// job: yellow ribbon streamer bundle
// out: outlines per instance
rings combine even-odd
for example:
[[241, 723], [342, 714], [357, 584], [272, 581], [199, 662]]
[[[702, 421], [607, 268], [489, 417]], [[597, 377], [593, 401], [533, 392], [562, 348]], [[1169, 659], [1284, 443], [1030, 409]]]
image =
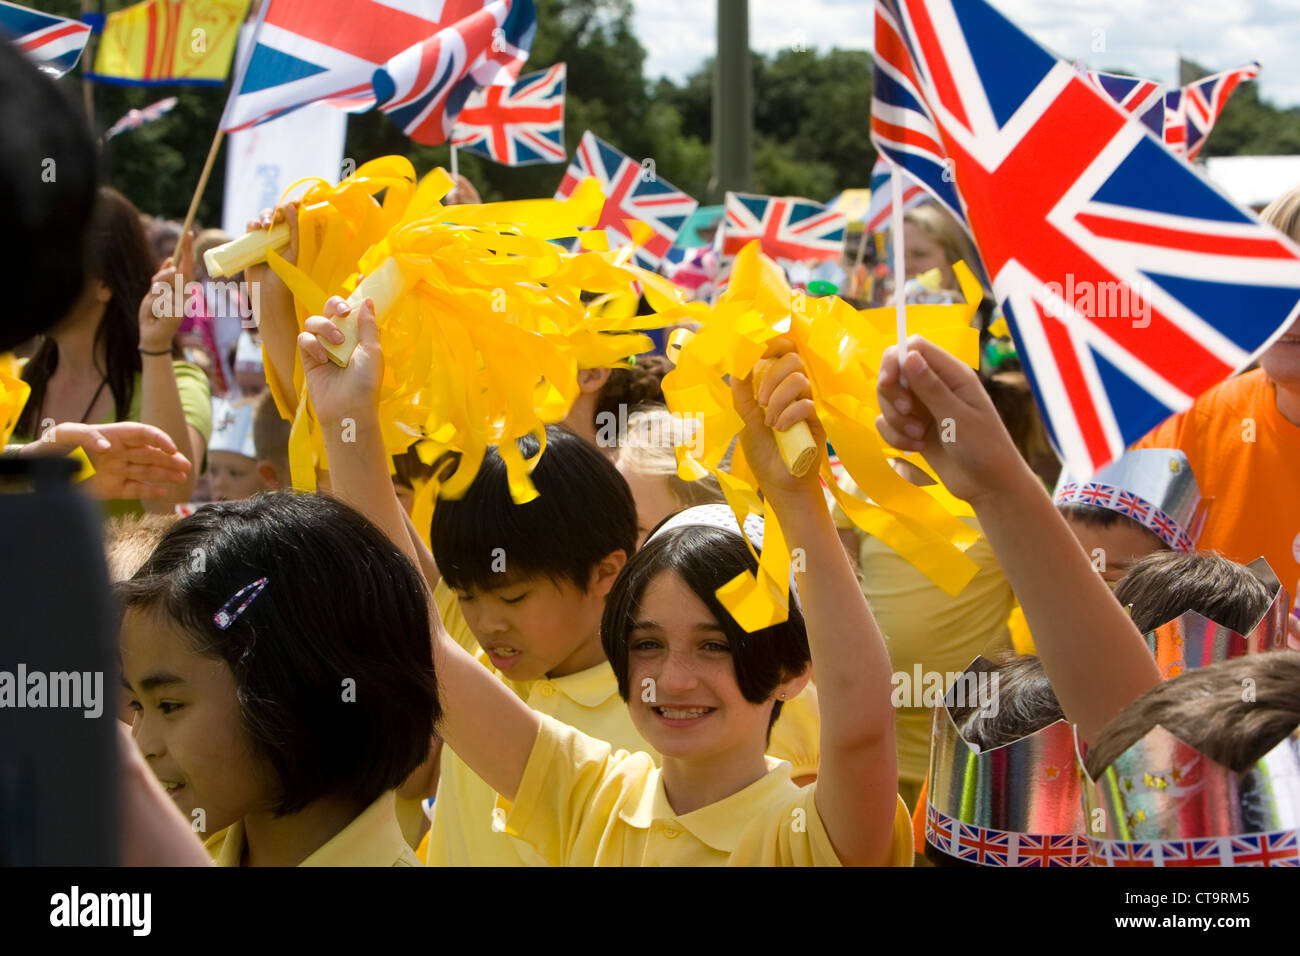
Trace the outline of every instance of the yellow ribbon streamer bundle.
[[[720, 462], [744, 424], [733, 408], [727, 377], [744, 378], [753, 372], [769, 341], [781, 335], [793, 341], [807, 369], [818, 416], [848, 476], [866, 498], [843, 486], [823, 456], [820, 477], [852, 523], [882, 540], [952, 595], [959, 593], [979, 569], [965, 554], [979, 534], [958, 518], [972, 512], [938, 483], [920, 488], [897, 474], [888, 460], [903, 456], [934, 477], [921, 458], [889, 448], [876, 432], [876, 379], [882, 353], [895, 341], [893, 307], [857, 311], [837, 297], [814, 298], [790, 288], [780, 267], [761, 253], [755, 241], [738, 254], [729, 288], [695, 334], [681, 329], [669, 340], [676, 366], [662, 384], [671, 411], [700, 422], [694, 451], [682, 445], [676, 449], [679, 476], [688, 481], [715, 474], [740, 525], [749, 513], [764, 514], [764, 507], [737, 444], [729, 473], [720, 470]], [[718, 591], [718, 598], [742, 627], [751, 632], [787, 618], [791, 556], [774, 514], [765, 514], [765, 539], [757, 574], [743, 573]], [[974, 367], [978, 362], [978, 332], [969, 325], [981, 298], [979, 284], [961, 262], [956, 267], [966, 304], [907, 306], [908, 326]]]
[[0, 448], [7, 444], [30, 394], [30, 386], [21, 379], [19, 365], [11, 353], [0, 353]]
[[[410, 193], [403, 193], [405, 167], [380, 207], [368, 189], [379, 179], [370, 163], [352, 180], [308, 195], [324, 208], [302, 208], [297, 266], [273, 254], [267, 260], [295, 294], [300, 330], [309, 314], [320, 314], [329, 295], [353, 291], [361, 276], [397, 269], [401, 281], [391, 304], [377, 319], [386, 368], [378, 405], [386, 451], [398, 455], [414, 444], [426, 465], [450, 449], [461, 453], [461, 464], [446, 483], [430, 482], [416, 492], [416, 524], [432, 511], [433, 497], [458, 498], [470, 485], [489, 445], [497, 445], [506, 464], [513, 501], [523, 504], [537, 495], [529, 476], [536, 459], [524, 460], [515, 440], [532, 433], [545, 447], [545, 425], [563, 420], [578, 395], [578, 369], [615, 365], [653, 345], [639, 330], [702, 318], [706, 307], [686, 303], [683, 292], [665, 279], [628, 263], [631, 248], [569, 254], [547, 240], [573, 236], [596, 223], [605, 199], [595, 179], [586, 181], [566, 200], [530, 200], [477, 205], [442, 206], [440, 201], [454, 184], [441, 168], [431, 173]], [[295, 488], [313, 489], [316, 467], [327, 467], [323, 440], [306, 395], [299, 366], [293, 379], [300, 396], [290, 439], [290, 462]], [[635, 282], [656, 314], [640, 317], [621, 305]], [[584, 305], [583, 292], [599, 296]], [[368, 186], [356, 187], [364, 172]]]

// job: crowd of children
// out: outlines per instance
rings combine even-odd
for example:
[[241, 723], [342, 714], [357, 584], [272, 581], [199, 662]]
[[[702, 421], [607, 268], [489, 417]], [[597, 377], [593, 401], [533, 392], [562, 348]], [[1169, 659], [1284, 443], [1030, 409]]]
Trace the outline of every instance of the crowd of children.
[[[1300, 861], [1300, 630], [1290, 593], [1300, 582], [1300, 322], [1261, 356], [1259, 368], [1219, 385], [1096, 476], [1058, 475], [1023, 376], [1008, 368], [975, 370], [920, 336], [884, 353], [878, 372], [879, 433], [892, 450], [921, 455], [934, 477], [898, 455], [893, 467], [918, 486], [938, 481], [971, 509], [973, 579], [954, 597], [828, 503], [817, 467], [795, 477], [779, 451], [776, 433], [807, 425], [820, 456], [829, 454], [805, 360], [787, 338], [768, 341], [761, 373], [729, 383], [742, 452], [767, 512], [738, 522], [716, 477], [682, 480], [673, 448], [693, 441], [695, 424], [669, 413], [660, 381], [672, 365], [661, 354], [580, 372], [566, 420], [518, 443], [538, 495], [519, 504], [498, 448], [479, 461], [390, 454], [377, 408], [386, 363], [371, 303], [331, 299], [299, 329], [292, 291], [263, 263], [244, 273], [259, 294], [246, 303], [199, 273], [194, 254], [229, 237], [206, 232], [159, 262], [147, 224], [124, 196], [100, 187], [88, 231], [85, 284], [51, 328], [19, 349], [31, 394], [13, 433], [16, 456], [85, 452], [96, 472], [83, 488], [104, 503], [106, 558], [120, 608], [120, 725], [126, 797], [122, 860], [231, 866], [682, 865], [1173, 865], [1194, 853], [1216, 865]], [[747, 632], [717, 593], [756, 567], [772, 521], [795, 554], [785, 620]], [[908, 273], [937, 269], [943, 289], [954, 291], [953, 264], [972, 253], [936, 206], [908, 212]], [[329, 460], [312, 493], [292, 491], [289, 404], [307, 396]], [[463, 496], [436, 500], [431, 519], [413, 519], [418, 493], [465, 467], [474, 475]], [[1300, 189], [1267, 209], [1265, 219], [1300, 241]], [[248, 227], [289, 223], [288, 264], [298, 254], [297, 207], [286, 202]], [[347, 316], [360, 338], [346, 367], [329, 358]], [[201, 282], [187, 312], [184, 281]]]

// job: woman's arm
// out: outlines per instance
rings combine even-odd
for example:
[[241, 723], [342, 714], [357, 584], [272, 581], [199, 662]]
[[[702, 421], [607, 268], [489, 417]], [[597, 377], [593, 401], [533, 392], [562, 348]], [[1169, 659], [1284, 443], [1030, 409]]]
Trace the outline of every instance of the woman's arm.
[[202, 434], [187, 422], [182, 404], [170, 354], [156, 355], [141, 354], [143, 367], [141, 387], [142, 391], [140, 421], [158, 428], [165, 433], [192, 465], [184, 481], [171, 486], [170, 493], [162, 497], [143, 499], [142, 504], [146, 510], [156, 512], [171, 512], [175, 504], [188, 501], [192, 495], [206, 447]]
[[164, 261], [139, 309], [139, 346], [142, 365], [140, 422], [160, 428], [192, 465], [184, 482], [178, 483], [165, 497], [142, 500], [142, 504], [148, 511], [167, 512], [177, 503], [188, 501], [193, 492], [205, 451], [205, 443], [201, 434], [187, 423], [173, 366], [172, 344], [185, 308], [185, 293], [175, 294], [176, 287], [184, 288], [184, 276], [192, 274], [192, 237], [187, 233], [181, 245], [181, 268], [179, 272], [170, 258]]
[[[1044, 668], [1066, 716], [1078, 725], [1082, 738], [1091, 741], [1122, 708], [1161, 680], [1158, 668], [1141, 635], [1090, 562], [1043, 487], [1016, 450], [975, 372], [930, 342], [915, 336], [908, 340], [907, 363], [901, 371], [896, 349], [884, 353], [877, 386], [882, 414], [876, 424], [884, 439], [898, 449], [921, 451], [952, 494], [969, 501], [1023, 609]], [[936, 421], [951, 421], [953, 441], [939, 441]]]
[[[377, 399], [383, 376], [383, 359], [373, 314], [373, 301], [366, 299], [358, 315], [358, 345], [345, 369], [333, 365], [316, 335], [341, 343], [343, 335], [328, 317], [310, 316], [298, 341], [308, 390], [324, 435], [333, 493], [381, 528], [394, 544], [419, 568], [422, 558], [412, 543], [404, 513], [389, 477], [377, 411]], [[430, 599], [429, 603], [435, 668], [444, 713], [438, 734], [495, 791], [513, 802], [540, 726], [539, 716], [448, 636]], [[346, 307], [341, 297], [328, 300], [325, 311], [330, 316], [342, 315]], [[348, 442], [343, 440], [345, 419], [351, 419]]]
[[820, 449], [825, 447], [825, 436], [816, 420], [809, 382], [801, 360], [788, 341], [775, 340], [766, 353], [777, 360], [763, 375], [756, 397], [750, 379], [732, 383], [734, 404], [747, 425], [741, 436], [745, 455], [793, 553], [801, 548], [804, 560], [796, 563], [796, 579], [805, 619], [820, 703], [820, 765], [815, 798], [819, 815], [842, 862], [856, 865], [880, 865], [890, 857], [897, 804], [897, 778], [890, 664], [884, 642], [868, 607], [827, 508], [815, 468], [802, 478], [792, 478], [777, 449], [772, 432], [807, 420]]

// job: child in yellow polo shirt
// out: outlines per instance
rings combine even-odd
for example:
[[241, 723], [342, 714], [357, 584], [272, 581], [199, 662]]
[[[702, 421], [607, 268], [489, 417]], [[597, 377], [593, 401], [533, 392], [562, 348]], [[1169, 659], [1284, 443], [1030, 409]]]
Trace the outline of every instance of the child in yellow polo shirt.
[[428, 637], [430, 618], [421, 574], [378, 529], [344, 504], [324, 496], [274, 493], [205, 507], [171, 526], [143, 566], [117, 589], [124, 608], [121, 641], [122, 672], [132, 699], [133, 735], [145, 761], [198, 833], [209, 837], [208, 848], [220, 865], [420, 865], [398, 828], [392, 792], [424, 757], [440, 705]]
[[[633, 559], [642, 573], [623, 570], [602, 616], [601, 637], [635, 727], [664, 758], [661, 771], [646, 753], [629, 754], [534, 711], [437, 627], [434, 663], [444, 679], [442, 738], [500, 797], [494, 818], [506, 832], [525, 839], [551, 864], [909, 864], [911, 824], [897, 793], [888, 656], [824, 504], [816, 473], [790, 477], [758, 402], [766, 403], [774, 427], [787, 428], [806, 418], [823, 448], [826, 440], [811, 412], [810, 385], [789, 343], [776, 341], [767, 350], [778, 359], [755, 398], [750, 380], [735, 383], [735, 405], [745, 421], [744, 454], [791, 546], [804, 549], [808, 571], [798, 572], [804, 614], [792, 606], [789, 621], [747, 636], [717, 604], [712, 590], [698, 583], [722, 575], [713, 588], [755, 563], [739, 533], [684, 527]], [[307, 384], [325, 432], [334, 490], [364, 508], [409, 555], [416, 555], [388, 481], [376, 404], [382, 358], [370, 303], [358, 309], [359, 346], [346, 370], [333, 365], [316, 336], [339, 342], [341, 334], [328, 317], [312, 316], [299, 342]], [[821, 772], [817, 783], [801, 790], [764, 756], [776, 707], [802, 690], [810, 675], [809, 659], [821, 678]], [[498, 623], [500, 636], [484, 650], [517, 672], [539, 655]], [[351, 443], [334, 424], [352, 417]], [[598, 523], [604, 516], [589, 509], [580, 519]], [[337, 315], [343, 301], [332, 298], [325, 310]], [[515, 596], [507, 587], [493, 597], [502, 601]]]
[[[438, 503], [430, 529], [432, 552], [441, 576], [434, 591], [435, 604], [456, 640], [532, 708], [620, 749], [648, 751], [657, 764], [658, 758], [637, 731], [618, 693], [618, 683], [600, 644], [600, 619], [607, 591], [637, 542], [636, 507], [625, 479], [595, 447], [563, 428], [547, 428], [547, 447], [531, 476], [540, 495], [523, 506], [511, 502], [504, 463], [495, 449], [490, 449], [465, 497]], [[495, 809], [497, 794], [451, 750], [442, 753], [432, 825], [421, 858], [429, 865], [544, 865], [544, 861], [529, 846], [505, 833]], [[797, 775], [816, 775], [816, 692], [810, 689], [801, 696], [797, 712], [775, 736], [774, 756], [791, 761]], [[539, 449], [529, 437], [520, 442], [522, 454], [531, 458]]]

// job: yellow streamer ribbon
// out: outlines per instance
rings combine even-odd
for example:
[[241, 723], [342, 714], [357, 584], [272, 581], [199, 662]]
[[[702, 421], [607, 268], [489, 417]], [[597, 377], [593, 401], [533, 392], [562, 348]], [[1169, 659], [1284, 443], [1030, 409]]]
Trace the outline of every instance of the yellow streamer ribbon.
[[[965, 554], [979, 534], [959, 519], [971, 511], [939, 484], [920, 488], [897, 474], [888, 459], [903, 456], [934, 476], [919, 458], [890, 449], [875, 430], [877, 373], [883, 352], [894, 340], [894, 307], [857, 311], [836, 297], [811, 298], [790, 288], [782, 271], [751, 242], [737, 256], [729, 288], [695, 334], [681, 329], [670, 336], [668, 352], [677, 367], [663, 380], [664, 393], [672, 412], [700, 421], [695, 452], [682, 445], [677, 448], [678, 473], [685, 481], [715, 474], [738, 521], [765, 510], [738, 447], [729, 474], [720, 470], [720, 461], [744, 425], [733, 407], [727, 377], [747, 377], [773, 337], [791, 338], [806, 367], [818, 415], [850, 478], [866, 497], [845, 489], [824, 459], [820, 475], [852, 523], [885, 542], [950, 594], [958, 594], [979, 569]], [[765, 514], [765, 540], [757, 574], [743, 573], [718, 591], [718, 598], [742, 627], [751, 632], [786, 619], [791, 555], [773, 514]], [[980, 287], [963, 263], [955, 266], [966, 304], [907, 306], [909, 329], [925, 336], [973, 367], [978, 364], [978, 332], [969, 325], [981, 298]]]
[[30, 394], [30, 386], [20, 378], [20, 365], [11, 353], [0, 353], [0, 447], [4, 446], [11, 436]]
[[[461, 497], [472, 481], [489, 446], [497, 446], [506, 466], [512, 499], [521, 505], [538, 494], [529, 477], [538, 457], [524, 458], [515, 441], [531, 433], [544, 444], [546, 424], [562, 421], [576, 400], [578, 369], [615, 365], [653, 346], [642, 330], [699, 319], [707, 312], [668, 280], [627, 263], [629, 249], [566, 253], [549, 240], [577, 235], [597, 223], [605, 198], [596, 179], [585, 180], [567, 200], [531, 200], [475, 205], [442, 206], [441, 201], [454, 184], [440, 168], [415, 185], [409, 163], [391, 156], [365, 165], [335, 188], [319, 182], [302, 198], [297, 265], [272, 252], [267, 261], [294, 294], [300, 331], [309, 315], [320, 314], [329, 295], [346, 293], [391, 258], [397, 262], [408, 287], [377, 320], [386, 369], [379, 397], [379, 415], [386, 451], [398, 455], [418, 440], [426, 462], [451, 449], [463, 456], [455, 474], [441, 485], [422, 484], [415, 498], [421, 517], [431, 514], [435, 497]], [[274, 395], [283, 416], [292, 419], [289, 458], [294, 487], [314, 489], [316, 468], [327, 468], [323, 438], [305, 390], [300, 364], [295, 365], [296, 410], [286, 395]], [[655, 315], [635, 316], [634, 288], [644, 292]], [[582, 293], [597, 293], [596, 302], [584, 306]], [[380, 187], [387, 190], [382, 206], [373, 197]]]

